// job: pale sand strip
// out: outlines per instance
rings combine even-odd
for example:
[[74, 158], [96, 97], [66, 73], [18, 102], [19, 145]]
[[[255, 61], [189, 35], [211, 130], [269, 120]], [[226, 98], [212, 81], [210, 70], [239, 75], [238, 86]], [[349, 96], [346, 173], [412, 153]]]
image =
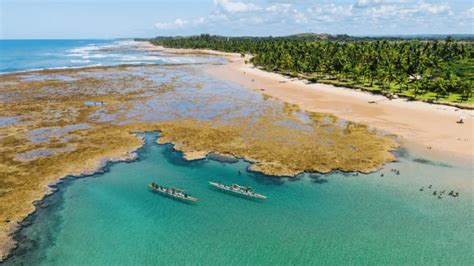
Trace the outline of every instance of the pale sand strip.
[[[323, 84], [309, 84], [305, 81], [293, 79], [275, 73], [267, 72], [245, 63], [249, 58], [243, 58], [238, 54], [204, 50], [178, 49], [169, 49], [148, 44], [144, 47], [169, 53], [186, 54], [200, 54], [204, 53], [223, 56], [229, 60], [229, 64], [213, 66], [205, 70], [210, 74], [218, 78], [240, 84], [286, 102], [299, 105], [304, 110], [319, 112], [330, 113], [344, 119], [367, 124], [381, 130], [396, 134], [401, 137], [402, 141], [412, 148], [437, 158], [459, 160], [472, 165], [474, 161], [474, 131], [473, 124], [474, 110], [462, 110], [452, 107], [421, 102], [409, 102], [403, 99], [388, 100], [384, 97], [349, 89]], [[456, 123], [460, 116], [464, 116], [464, 124]], [[381, 101], [370, 105], [369, 101]]]

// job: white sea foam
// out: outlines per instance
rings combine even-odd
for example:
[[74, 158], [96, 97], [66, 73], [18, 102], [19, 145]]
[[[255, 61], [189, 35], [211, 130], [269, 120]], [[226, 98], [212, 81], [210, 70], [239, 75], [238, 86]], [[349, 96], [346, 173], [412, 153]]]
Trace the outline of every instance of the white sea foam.
[[89, 60], [70, 60], [71, 63], [88, 63], [92, 61]]
[[102, 66], [103, 65], [99, 63], [97, 64], [92, 64], [80, 66], [67, 66], [55, 67], [41, 68], [37, 68], [24, 70], [14, 71], [4, 72], [0, 72], [0, 75], [15, 73], [26, 73], [38, 71], [47, 70], [69, 69], [78, 69], [85, 68]]
[[124, 61], [120, 62], [120, 65], [140, 65], [153, 64], [153, 62], [149, 62], [133, 61]]
[[66, 54], [63, 56], [72, 57], [81, 57], [85, 54], [81, 53], [72, 53], [70, 54]]
[[111, 58], [118, 57], [121, 55], [115, 54], [102, 54], [98, 53], [100, 54], [86, 54], [82, 56], [82, 59], [101, 58]]
[[28, 72], [49, 69], [82, 68], [105, 65], [112, 66], [127, 64], [191, 64], [207, 62], [211, 62], [215, 60], [206, 57], [166, 56], [161, 56], [161, 52], [152, 52], [141, 49], [144, 43], [131, 40], [120, 40], [106, 43], [96, 43], [86, 44], [82, 46], [73, 48], [59, 53], [49, 53], [60, 58], [65, 59], [73, 65], [71, 66], [66, 65], [54, 67], [42, 68], [14, 71], [0, 71], [0, 74], [7, 73]]
[[126, 61], [138, 61], [136, 60], [143, 61], [154, 61], [161, 60], [161, 58], [156, 56], [144, 55], [124, 55], [120, 57], [121, 60]]
[[[71, 57], [80, 57], [83, 61], [87, 60], [97, 62], [97, 61], [101, 62], [101, 59], [107, 60], [107, 64], [127, 63], [136, 62], [142, 63], [149, 62], [166, 62], [163, 58], [159, 57], [157, 53], [141, 54], [129, 54], [131, 53], [123, 54], [119, 53], [122, 51], [129, 51], [140, 45], [142, 43], [131, 40], [119, 40], [121, 41], [116, 41], [111, 44], [90, 44], [86, 46], [74, 48], [69, 50], [66, 56]], [[182, 60], [178, 60], [170, 63], [178, 63]], [[184, 62], [188, 62], [192, 63], [192, 61], [182, 61]]]
[[201, 62], [202, 60], [195, 59], [195, 58], [177, 57], [164, 57], [159, 59], [166, 63], [177, 64], [184, 64], [182, 63], [188, 64], [192, 64]]

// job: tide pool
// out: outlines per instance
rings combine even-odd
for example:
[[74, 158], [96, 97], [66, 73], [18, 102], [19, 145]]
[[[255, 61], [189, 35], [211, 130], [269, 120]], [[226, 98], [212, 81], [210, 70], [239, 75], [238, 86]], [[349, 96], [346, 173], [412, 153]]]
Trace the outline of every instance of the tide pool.
[[[446, 178], [461, 180], [470, 177], [471, 169], [417, 160], [410, 153], [401, 154], [400, 162], [389, 164], [379, 172], [367, 175], [335, 172], [327, 175], [308, 174], [292, 179], [271, 177], [245, 171], [249, 164], [243, 161], [231, 164], [208, 160], [187, 162], [169, 145], [156, 145], [156, 134], [145, 134], [146, 142], [136, 161], [109, 164], [105, 172], [82, 178], [66, 178], [55, 193], [38, 204], [36, 213], [25, 221], [25, 226], [16, 237], [20, 244], [5, 265], [174, 265], [179, 264], [228, 265], [389, 264], [419, 264], [423, 265], [444, 264], [470, 265], [473, 261], [472, 190], [468, 187], [452, 187], [462, 193], [458, 199], [444, 195], [441, 200], [432, 195], [427, 186], [429, 182], [434, 190], [450, 189]], [[249, 185], [269, 198], [263, 202], [237, 197], [211, 189], [207, 183], [209, 180]], [[181, 188], [201, 199], [198, 204], [192, 205], [171, 199], [150, 191], [147, 186], [151, 182]], [[393, 174], [392, 168], [400, 169], [401, 175]]]

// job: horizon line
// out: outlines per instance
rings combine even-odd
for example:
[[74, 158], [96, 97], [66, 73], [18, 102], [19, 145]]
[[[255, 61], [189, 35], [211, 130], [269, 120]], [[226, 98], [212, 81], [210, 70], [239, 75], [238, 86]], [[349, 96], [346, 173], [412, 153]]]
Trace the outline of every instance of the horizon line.
[[346, 35], [350, 37], [370, 37], [413, 37], [436, 36], [473, 36], [474, 38], [474, 33], [431, 33], [409, 34], [358, 34], [352, 35], [345, 33], [319, 33], [301, 32], [297, 33], [282, 35], [225, 35], [206, 33], [193, 34], [179, 35], [156, 35], [152, 37], [95, 37], [73, 38], [62, 37], [42, 38], [0, 38], [0, 40], [65, 40], [107, 40], [130, 39], [149, 39], [157, 37], [183, 37], [198, 36], [204, 34], [208, 34], [212, 36], [235, 37], [284, 37], [297, 35], [302, 34], [327, 35], [337, 36]]

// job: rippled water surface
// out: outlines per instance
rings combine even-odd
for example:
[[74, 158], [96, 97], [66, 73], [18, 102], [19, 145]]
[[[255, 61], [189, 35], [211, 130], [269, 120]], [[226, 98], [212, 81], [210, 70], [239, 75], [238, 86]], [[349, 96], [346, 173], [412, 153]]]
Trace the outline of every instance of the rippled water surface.
[[[139, 161], [111, 164], [106, 173], [78, 179], [68, 178], [60, 187], [59, 191], [40, 204], [38, 212], [25, 223], [33, 222], [17, 236], [22, 242], [14, 257], [5, 264], [78, 265], [194, 264], [198, 263], [215, 265], [296, 264], [406, 264], [457, 264], [466, 265], [472, 262], [472, 200], [469, 189], [461, 191], [461, 196], [457, 198], [445, 196], [441, 199], [433, 196], [427, 187], [427, 176], [434, 190], [450, 189], [444, 180], [448, 176], [461, 180], [469, 177], [469, 169], [435, 164], [422, 164], [407, 153], [399, 162], [390, 164], [381, 172], [365, 175], [334, 173], [326, 175], [306, 175], [293, 179], [282, 179], [246, 172], [247, 162], [228, 164], [210, 160], [187, 162], [168, 145], [154, 144], [155, 134], [146, 134], [147, 144], [139, 153]], [[258, 192], [268, 196], [267, 201], [254, 201], [215, 191], [208, 186], [208, 179], [253, 186]], [[164, 197], [149, 190], [146, 186], [152, 182], [186, 189], [189, 194], [201, 198], [195, 206]], [[400, 176], [391, 171], [392, 167], [401, 170]]]
[[[140, 150], [137, 161], [108, 164], [107, 172], [81, 178], [67, 177], [58, 187], [58, 191], [37, 204], [37, 211], [24, 222], [22, 230], [14, 237], [20, 244], [5, 265], [158, 265], [195, 264], [213, 265], [344, 264], [422, 264], [473, 265], [473, 251], [472, 166], [460, 166], [454, 163], [433, 161], [403, 149], [397, 152], [400, 161], [386, 165], [381, 171], [366, 175], [350, 173], [306, 174], [291, 179], [265, 176], [247, 171], [248, 162], [224, 163], [208, 159], [192, 162], [184, 161], [181, 154], [168, 145], [156, 145], [157, 134], [147, 133], [145, 146]], [[224, 123], [238, 117], [270, 116], [281, 111], [284, 104], [264, 98], [259, 93], [203, 75], [200, 65], [137, 67], [124, 70], [110, 69], [82, 72], [73, 78], [105, 75], [112, 80], [143, 75], [150, 86], [139, 80], [140, 86], [132, 86], [116, 93], [140, 91], [146, 97], [143, 101], [135, 101], [129, 109], [116, 104], [124, 112], [111, 113], [106, 111], [113, 104], [93, 101], [80, 102], [90, 107], [100, 107], [92, 114], [94, 122], [125, 123], [135, 121], [160, 121], [190, 118], [209, 121], [218, 120]], [[31, 46], [31, 58], [27, 59], [21, 49], [26, 47], [20, 40], [12, 54], [2, 53], [0, 72], [16, 71], [34, 68], [81, 66], [98, 63], [114, 65], [133, 62], [165, 64], [181, 58], [162, 57], [158, 54], [130, 50], [130, 44], [122, 41], [68, 41], [52, 44], [41, 43]], [[233, 196], [211, 189], [207, 182], [211, 180], [251, 186], [269, 198], [263, 202]], [[181, 188], [200, 199], [199, 204], [191, 205], [155, 194], [147, 188], [150, 182]], [[33, 143], [40, 143], [73, 130], [89, 128], [89, 124], [76, 124], [60, 128], [49, 127], [31, 131], [27, 139]], [[309, 130], [306, 125], [310, 120], [306, 112], [293, 111], [293, 118], [277, 121], [280, 125], [301, 130]], [[62, 151], [37, 149], [24, 154], [27, 159]], [[18, 123], [19, 117], [0, 117], [0, 127]], [[97, 95], [114, 89], [114, 85], [86, 92]], [[452, 190], [461, 192], [457, 198], [446, 195]], [[344, 126], [346, 121], [338, 120], [333, 126]], [[53, 79], [67, 79], [74, 75], [68, 74]], [[38, 76], [25, 74], [32, 81]], [[332, 123], [328, 116], [321, 123]], [[208, 62], [220, 62], [212, 57]], [[5, 52], [5, 41], [0, 41]], [[400, 170], [399, 176], [392, 169]], [[60, 93], [69, 93], [65, 88]]]
[[212, 57], [201, 57], [169, 56], [156, 51], [145, 52], [137, 47], [137, 43], [131, 40], [112, 40], [0, 40], [0, 73], [38, 69], [75, 67], [96, 66], [102, 65], [105, 66], [125, 64], [179, 64], [207, 62], [223, 62], [222, 58]]

